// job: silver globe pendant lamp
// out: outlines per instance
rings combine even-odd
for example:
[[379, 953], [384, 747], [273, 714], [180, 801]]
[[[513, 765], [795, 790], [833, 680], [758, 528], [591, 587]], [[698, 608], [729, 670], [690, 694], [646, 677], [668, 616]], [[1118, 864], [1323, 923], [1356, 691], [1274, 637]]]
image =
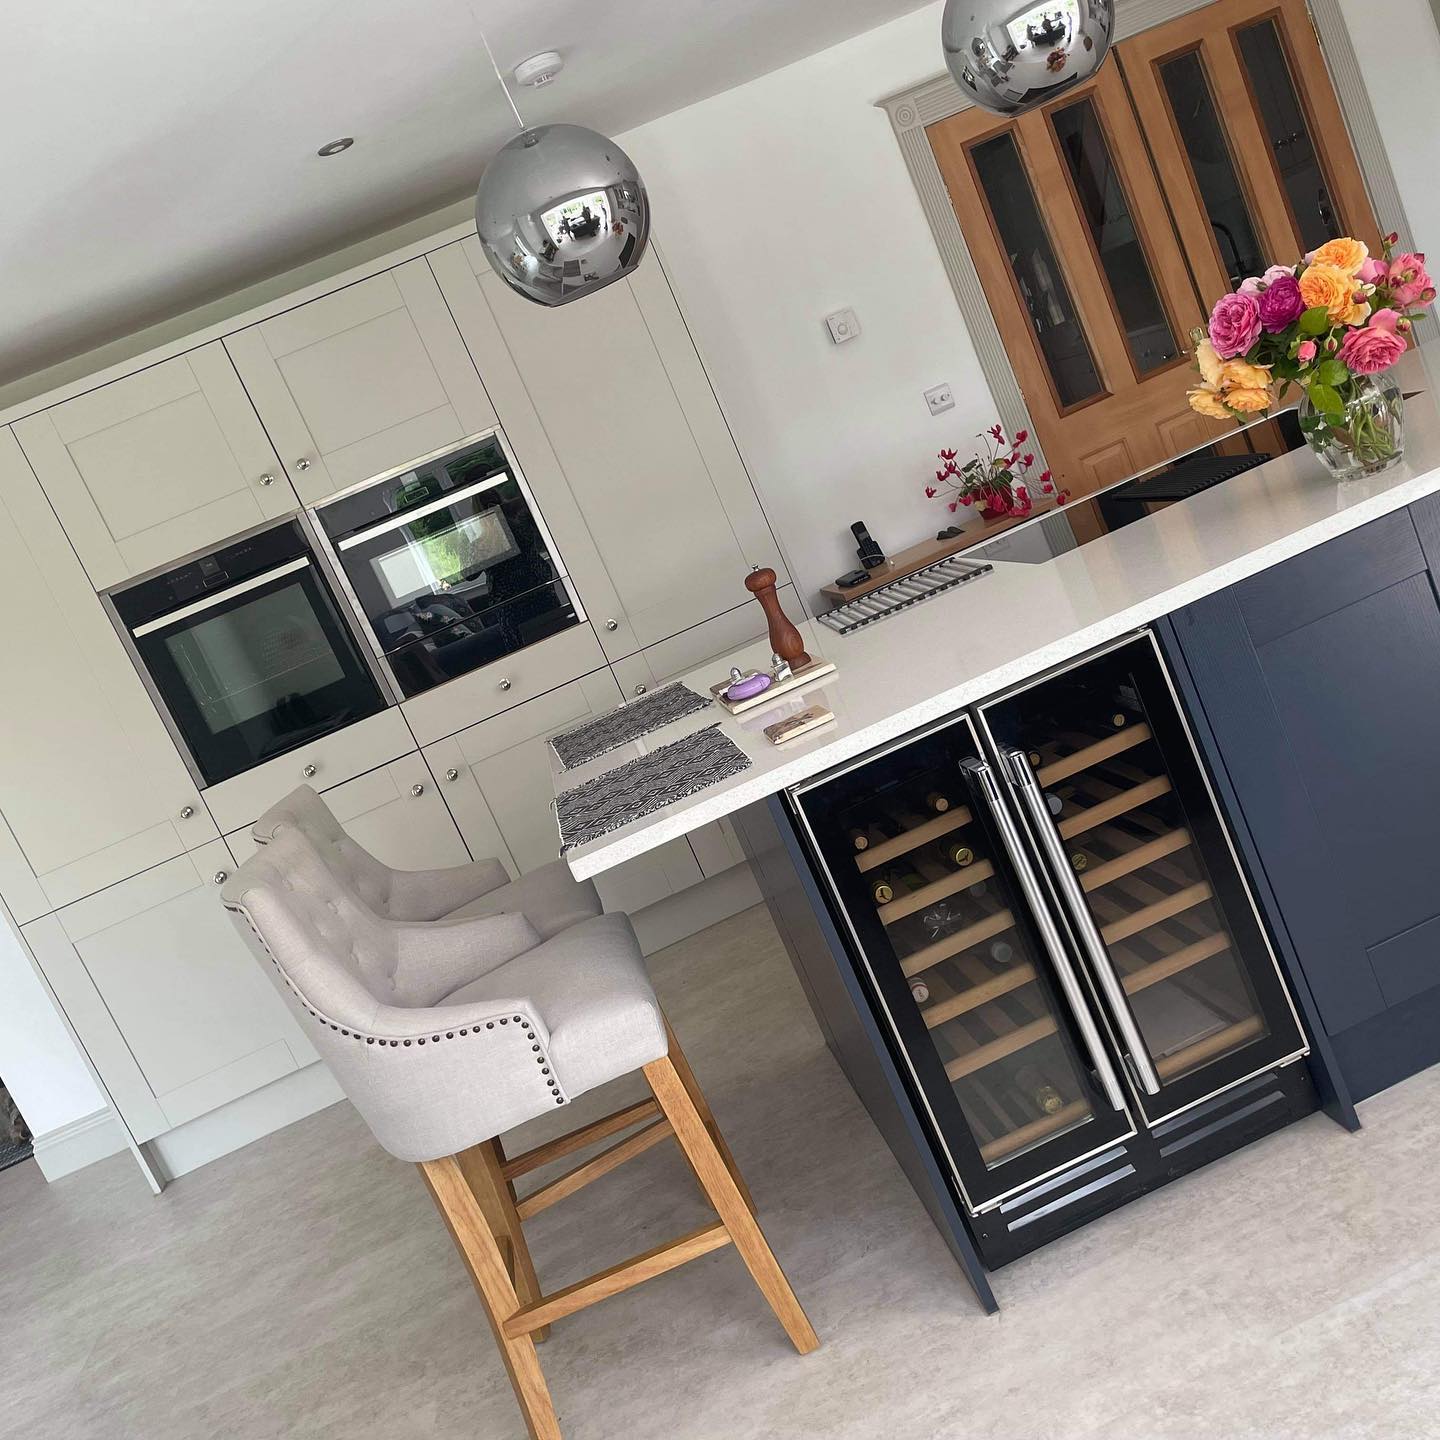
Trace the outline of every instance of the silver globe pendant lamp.
[[1095, 75], [1109, 51], [1114, 21], [1114, 0], [1018, 0], [948, 0], [942, 18], [942, 42], [946, 63], [957, 85], [977, 106], [999, 115], [1014, 116], [1042, 106]]
[[476, 230], [491, 268], [516, 292], [535, 303], [551, 307], [571, 303], [626, 277], [636, 269], [647, 247], [651, 213], [645, 186], [634, 163], [614, 141], [590, 129], [565, 123], [526, 127], [487, 42], [485, 47], [521, 131], [498, 152], [483, 172], [476, 195]]

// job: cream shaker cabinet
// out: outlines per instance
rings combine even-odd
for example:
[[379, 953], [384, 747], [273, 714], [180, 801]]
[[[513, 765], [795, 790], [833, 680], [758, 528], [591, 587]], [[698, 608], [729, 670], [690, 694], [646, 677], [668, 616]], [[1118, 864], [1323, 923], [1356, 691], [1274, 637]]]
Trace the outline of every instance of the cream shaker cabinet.
[[144, 1141], [274, 1081], [319, 1058], [217, 897], [217, 888], [234, 864], [224, 840], [217, 840], [23, 927], [32, 951], [136, 1138]]
[[467, 239], [432, 254], [431, 263], [499, 410], [501, 423], [543, 505], [547, 480], [564, 481], [602, 557], [619, 612], [586, 594], [584, 576], [576, 574], [591, 617], [612, 661], [727, 611], [747, 599], [742, 581], [753, 565], [771, 567], [786, 580], [780, 554], [656, 255], [632, 276], [574, 305], [545, 310], [514, 294], [492, 273], [477, 243]]
[[[396, 869], [420, 870], [465, 865], [471, 859], [437, 784], [418, 750], [386, 765], [323, 791], [323, 798], [350, 836], [378, 859]], [[258, 849], [249, 825], [225, 837], [237, 861], [243, 862]]]
[[[53, 909], [214, 839], [218, 834], [173, 743], [9, 430], [0, 428], [0, 610], [11, 616], [43, 617], [43, 625], [21, 623], [8, 626], [3, 655], [11, 686], [0, 747], [0, 816], [45, 899], [43, 909]], [[7, 888], [6, 897], [21, 920], [35, 917], [36, 895], [18, 896]]]
[[[595, 672], [426, 748], [424, 753], [474, 858], [497, 857], [516, 875], [556, 860], [559, 834], [550, 804], [551, 774], [547, 736], [614, 708], [621, 697], [609, 669]], [[633, 913], [699, 882], [704, 876], [687, 841], [681, 839], [669, 843], [596, 879], [605, 909]]]
[[224, 342], [303, 502], [309, 504], [495, 426], [495, 412], [424, 257], [291, 309], [230, 336]]
[[295, 509], [296, 499], [221, 342], [216, 341], [18, 421], [14, 430], [96, 589], [105, 588]]

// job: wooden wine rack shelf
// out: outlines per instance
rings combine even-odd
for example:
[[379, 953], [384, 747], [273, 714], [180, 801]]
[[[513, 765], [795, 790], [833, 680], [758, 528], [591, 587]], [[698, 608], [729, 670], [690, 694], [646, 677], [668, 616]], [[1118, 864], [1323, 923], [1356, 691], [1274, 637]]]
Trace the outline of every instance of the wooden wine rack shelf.
[[1083, 873], [1080, 877], [1082, 888], [1088, 892], [1127, 876], [1191, 845], [1194, 837], [1183, 826]]
[[911, 978], [1013, 927], [1015, 920], [1011, 910], [1003, 909], [964, 929], [942, 938], [912, 953], [901, 960], [901, 971], [907, 978]]
[[969, 808], [961, 806], [922, 823], [857, 854], [856, 863], [861, 873], [870, 871], [969, 824], [973, 818]]
[[1170, 1055], [1156, 1060], [1156, 1070], [1161, 1080], [1168, 1080], [1196, 1066], [1239, 1047], [1262, 1035], [1265, 1030], [1264, 1018], [1256, 1013]]
[[922, 1016], [928, 1028], [933, 1029], [958, 1016], [1023, 987], [1037, 978], [1033, 965], [1023, 962], [981, 983], [973, 985], [944, 1000], [924, 1008]]
[[887, 926], [927, 908], [943, 898], [960, 893], [994, 876], [994, 867], [989, 861], [981, 860], [918, 889], [877, 907], [877, 915]]
[[1223, 932], [1219, 932], [1158, 960], [1142, 966], [1123, 977], [1122, 984], [1127, 994], [1135, 994], [1231, 948], [1231, 937]]
[[1037, 774], [1041, 786], [1049, 786], [1138, 746], [1153, 738], [1149, 724], [1142, 723], [1128, 727], [1040, 768]]
[[1169, 777], [1162, 775], [1144, 783], [1136, 785], [1060, 821], [1057, 827], [1062, 838], [1069, 839], [1128, 813], [1170, 792], [1173, 785]]
[[1046, 1016], [1008, 1032], [994, 1040], [961, 1054], [945, 1065], [946, 1074], [952, 1081], [960, 1079], [1032, 1045], [1056, 1032], [1056, 1019], [1052, 1016]]
[[1208, 883], [1201, 882], [1187, 887], [1135, 912], [1102, 927], [1101, 934], [1107, 945], [1129, 937], [1171, 918], [1213, 897], [1213, 892]]
[[1054, 1114], [1049, 1114], [1005, 1134], [981, 1146], [981, 1158], [988, 1163], [1000, 1161], [1052, 1135], [1067, 1129], [1091, 1113], [1091, 1105], [1081, 1098], [1068, 1104]]

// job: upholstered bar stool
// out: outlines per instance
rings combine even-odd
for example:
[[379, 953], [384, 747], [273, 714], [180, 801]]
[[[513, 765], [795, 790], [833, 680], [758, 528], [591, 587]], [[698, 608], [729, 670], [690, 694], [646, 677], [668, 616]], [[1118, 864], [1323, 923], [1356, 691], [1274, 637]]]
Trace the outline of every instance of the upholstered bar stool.
[[[733, 1244], [797, 1350], [807, 1354], [819, 1341], [758, 1225], [748, 1191], [655, 998], [628, 916], [595, 916], [543, 942], [525, 915], [512, 913], [433, 923], [403, 923], [375, 915], [296, 828], [282, 827], [221, 889], [225, 905], [247, 921], [275, 966], [275, 977], [338, 1080], [384, 1149], [419, 1168], [482, 1299], [531, 1438], [559, 1440], [560, 1430], [534, 1346], [552, 1322], [723, 1246]], [[524, 1221], [673, 1135], [718, 1217], [705, 1226], [553, 1293], [542, 1293], [523, 1233]], [[500, 1134], [634, 1070], [642, 1070], [653, 1097], [513, 1158], [504, 1155]], [[513, 1181], [543, 1165], [626, 1130], [630, 1134], [518, 1200]]]
[[391, 869], [363, 848], [345, 831], [321, 796], [303, 783], [262, 815], [251, 829], [257, 844], [266, 845], [287, 826], [303, 832], [334, 871], [381, 917], [404, 921], [426, 921], [513, 912], [524, 913], [542, 938], [549, 938], [571, 925], [603, 913], [594, 882], [576, 880], [562, 860], [543, 866], [512, 881], [503, 863], [494, 857], [443, 869], [412, 871]]

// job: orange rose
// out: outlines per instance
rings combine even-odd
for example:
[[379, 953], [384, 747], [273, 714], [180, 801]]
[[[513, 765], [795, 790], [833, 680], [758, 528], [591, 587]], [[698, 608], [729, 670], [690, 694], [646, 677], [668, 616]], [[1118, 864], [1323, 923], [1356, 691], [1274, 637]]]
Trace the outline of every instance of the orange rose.
[[1307, 257], [1311, 263], [1332, 266], [1353, 278], [1357, 275], [1369, 256], [1368, 247], [1360, 241], [1348, 237], [1331, 240]]
[[1266, 367], [1252, 364], [1242, 360], [1232, 360], [1225, 363], [1221, 372], [1220, 383], [1225, 390], [1242, 389], [1266, 389], [1272, 384], [1272, 372]]
[[1188, 392], [1189, 405], [1195, 412], [1213, 419], [1226, 420], [1234, 418], [1217, 392], [1208, 388], [1198, 388]]
[[1231, 410], [1243, 413], [1254, 413], [1267, 410], [1272, 402], [1268, 389], [1243, 387], [1229, 390], [1225, 396], [1225, 403]]
[[1341, 323], [1355, 305], [1354, 298], [1356, 283], [1353, 277], [1335, 265], [1316, 263], [1308, 267], [1298, 280], [1301, 296], [1307, 308], [1324, 307], [1333, 323]]

